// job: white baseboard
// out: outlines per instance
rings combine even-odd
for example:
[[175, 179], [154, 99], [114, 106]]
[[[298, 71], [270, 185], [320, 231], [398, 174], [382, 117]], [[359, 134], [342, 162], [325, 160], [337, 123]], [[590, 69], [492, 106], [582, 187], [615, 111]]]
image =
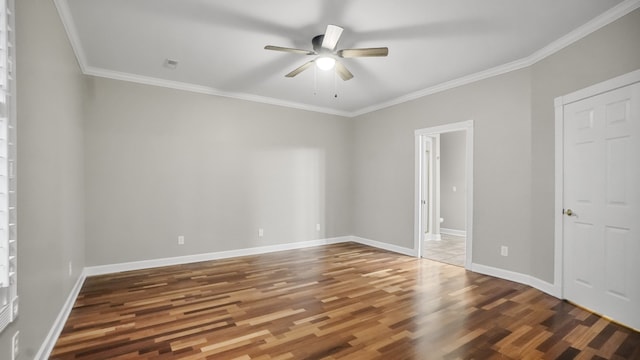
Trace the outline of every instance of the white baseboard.
[[40, 348], [34, 358], [37, 360], [44, 360], [49, 359], [51, 351], [52, 351], [59, 336], [62, 331], [84, 282], [86, 278], [85, 272], [83, 271], [78, 278], [74, 286], [68, 296], [59, 313]]
[[426, 235], [425, 233], [425, 241], [440, 241], [442, 240], [441, 233], [435, 234], [431, 233], [427, 233]]
[[166, 258], [130, 262], [86, 267], [83, 272], [87, 276], [91, 276], [115, 273], [118, 272], [136, 270], [206, 261], [216, 260], [242, 256], [255, 255], [310, 247], [331, 244], [350, 242], [350, 241], [410, 256], [416, 256], [415, 250], [381, 242], [353, 236], [339, 237], [283, 244], [265, 246], [233, 250]]
[[512, 271], [497, 268], [480, 264], [472, 263], [470, 270], [479, 273], [496, 277], [530, 286], [557, 298], [561, 298], [561, 292], [555, 285], [539, 279], [530, 275], [528, 275]]
[[[204, 261], [223, 259], [242, 256], [263, 254], [272, 252], [290, 250], [337, 243], [353, 242], [397, 253], [410, 256], [418, 256], [416, 249], [408, 248], [356, 236], [345, 236], [333, 238], [323, 239], [234, 250], [184, 256], [131, 262], [107, 265], [85, 267], [75, 284], [41, 347], [34, 358], [38, 360], [48, 358], [65, 324], [86, 277], [125, 271], [151, 268], [155, 267], [175, 265]], [[470, 270], [476, 272], [528, 285], [561, 299], [561, 291], [554, 285], [528, 275], [484, 265], [472, 263]]]
[[441, 228], [440, 231], [441, 234], [453, 235], [454, 236], [466, 237], [466, 230], [460, 230], [444, 228]]
[[176, 257], [156, 259], [104, 265], [86, 267], [85, 272], [87, 276], [91, 276], [115, 273], [118, 272], [145, 269], [157, 267], [177, 265], [198, 262], [216, 260], [244, 256], [255, 255], [310, 247], [351, 241], [350, 236], [340, 237], [306, 241], [284, 244], [271, 245], [233, 250], [190, 255]]
[[417, 252], [415, 249], [402, 247], [395, 245], [381, 242], [360, 237], [355, 236], [351, 236], [351, 241], [361, 244], [370, 246], [389, 251], [399, 253], [404, 255], [413, 256], [417, 256]]

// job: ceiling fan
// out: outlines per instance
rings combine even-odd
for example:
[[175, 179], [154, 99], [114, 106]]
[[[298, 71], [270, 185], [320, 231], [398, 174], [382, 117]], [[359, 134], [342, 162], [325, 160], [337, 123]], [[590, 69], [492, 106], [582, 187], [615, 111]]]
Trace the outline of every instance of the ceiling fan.
[[388, 55], [388, 47], [370, 48], [349, 49], [335, 50], [344, 28], [334, 25], [328, 25], [324, 34], [315, 36], [312, 40], [313, 50], [306, 50], [269, 45], [265, 46], [266, 50], [280, 51], [304, 55], [318, 55], [315, 59], [309, 61], [284, 76], [289, 77], [294, 77], [310, 67], [314, 64], [322, 70], [330, 70], [335, 67], [337, 73], [344, 81], [352, 79], [353, 75], [337, 58], [376, 57], [383, 57]]

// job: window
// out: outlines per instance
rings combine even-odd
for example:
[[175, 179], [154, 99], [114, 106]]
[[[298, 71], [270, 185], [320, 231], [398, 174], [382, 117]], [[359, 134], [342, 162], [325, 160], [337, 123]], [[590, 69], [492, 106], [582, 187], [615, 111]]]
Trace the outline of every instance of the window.
[[16, 318], [18, 309], [17, 302], [17, 220], [16, 197], [17, 193], [16, 170], [16, 143], [15, 78], [14, 18], [13, 11], [14, 0], [0, 0], [0, 332]]

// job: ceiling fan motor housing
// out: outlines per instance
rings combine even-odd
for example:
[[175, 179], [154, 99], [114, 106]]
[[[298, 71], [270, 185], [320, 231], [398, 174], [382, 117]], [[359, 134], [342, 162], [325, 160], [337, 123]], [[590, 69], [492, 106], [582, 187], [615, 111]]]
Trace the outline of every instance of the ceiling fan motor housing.
[[322, 45], [324, 38], [324, 34], [323, 34], [315, 36], [312, 40], [312, 45], [315, 52], [319, 54], [319, 53], [324, 52], [327, 50], [323, 48]]

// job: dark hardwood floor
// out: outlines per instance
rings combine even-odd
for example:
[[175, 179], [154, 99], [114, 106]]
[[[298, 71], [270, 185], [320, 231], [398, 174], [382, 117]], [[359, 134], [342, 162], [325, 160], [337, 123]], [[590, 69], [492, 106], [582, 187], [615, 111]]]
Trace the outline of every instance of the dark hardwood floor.
[[357, 244], [347, 243], [245, 257], [91, 277], [87, 279], [51, 355], [52, 359], [411, 359], [640, 359], [640, 334], [527, 286], [466, 271], [460, 267], [396, 254]]

